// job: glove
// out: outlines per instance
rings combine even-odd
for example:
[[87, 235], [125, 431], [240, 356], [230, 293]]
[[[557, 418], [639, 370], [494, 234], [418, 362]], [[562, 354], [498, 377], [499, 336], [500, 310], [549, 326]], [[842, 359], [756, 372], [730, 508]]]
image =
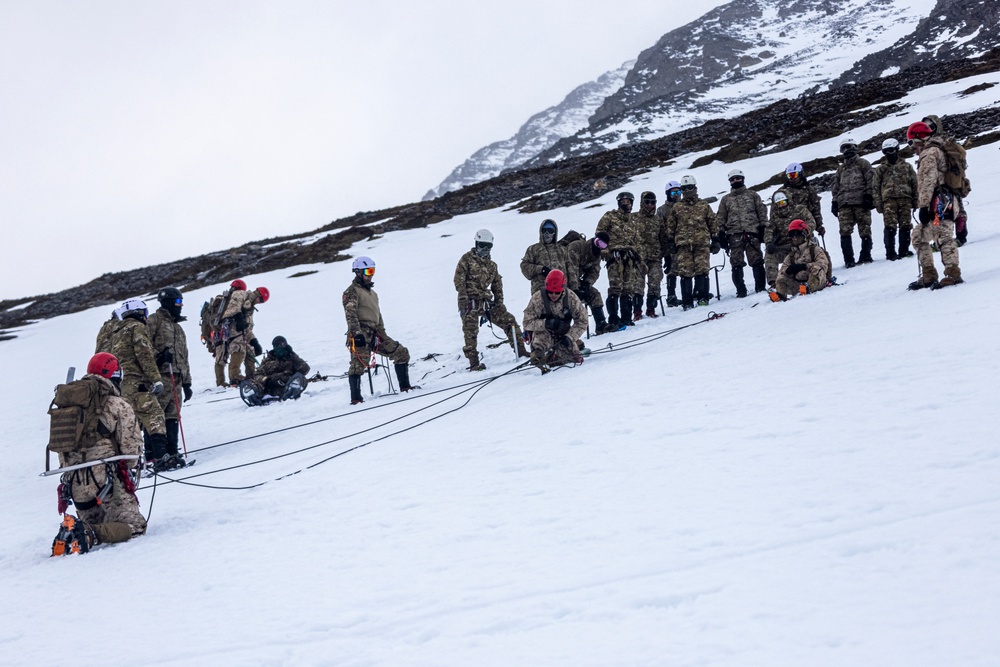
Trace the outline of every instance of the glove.
[[575, 349], [576, 345], [569, 336], [564, 335], [559, 339], [559, 343], [564, 346], [571, 349]]
[[169, 348], [166, 348], [160, 352], [156, 359], [157, 365], [161, 365], [168, 364], [172, 363], [174, 359], [173, 355]]
[[154, 395], [158, 395], [162, 393], [164, 389], [164, 385], [163, 385], [162, 381], [157, 381], [152, 385], [150, 390]]
[[872, 195], [866, 193], [863, 197], [863, 206], [870, 210], [875, 208], [875, 207]]
[[589, 291], [587, 291], [580, 289], [582, 290], [575, 290], [576, 295], [581, 299], [585, 304], [589, 295]]
[[917, 209], [918, 207], [918, 203], [916, 199], [915, 198], [911, 200], [911, 209]]
[[547, 277], [551, 270], [548, 266], [543, 266], [541, 270], [542, 277]]
[[965, 229], [967, 221], [967, 216], [964, 210], [955, 218], [955, 227], [957, 232], [963, 232]]
[[712, 254], [716, 254], [720, 252], [721, 248], [719, 241], [716, 239], [712, 241], [710, 249]]
[[720, 232], [718, 235], [718, 240], [720, 247], [729, 251], [730, 247], [728, 236], [725, 232]]
[[764, 225], [758, 225], [756, 233], [756, 238], [758, 242], [762, 241], [764, 237], [765, 229]]
[[250, 344], [254, 350], [255, 356], [259, 356], [264, 353], [262, 347], [257, 338], [251, 339]]
[[183, 384], [182, 388], [184, 396], [184, 402], [188, 401], [192, 398], [193, 394], [193, 390], [192, 389], [191, 384]]
[[234, 316], [233, 321], [237, 331], [242, 333], [245, 329], [246, 323], [244, 312], [240, 311]]
[[544, 319], [544, 325], [547, 330], [554, 333], [559, 331], [562, 325], [562, 321], [561, 318], [549, 317]]
[[807, 265], [798, 263], [787, 266], [785, 273], [788, 277], [793, 277], [799, 273], [799, 272], [807, 270]]
[[360, 333], [352, 335], [355, 347], [362, 348], [366, 346], [366, 341], [364, 335]]
[[831, 207], [832, 215], [833, 213], [834, 217], [839, 217], [839, 207], [838, 203], [834, 200]]
[[667, 250], [669, 255], [672, 256], [676, 254], [676, 246], [675, 242], [671, 241], [667, 243]]
[[929, 223], [933, 217], [929, 207], [923, 207], [918, 210], [918, 218], [920, 223], [925, 224]]
[[879, 214], [883, 214], [884, 216], [884, 206], [876, 206], [875, 208]]
[[773, 242], [768, 242], [765, 246], [766, 253], [770, 254], [774, 254], [777, 250], [777, 244]]
[[821, 224], [817, 226], [816, 231], [817, 234], [822, 237], [825, 236], [825, 229], [822, 224]]

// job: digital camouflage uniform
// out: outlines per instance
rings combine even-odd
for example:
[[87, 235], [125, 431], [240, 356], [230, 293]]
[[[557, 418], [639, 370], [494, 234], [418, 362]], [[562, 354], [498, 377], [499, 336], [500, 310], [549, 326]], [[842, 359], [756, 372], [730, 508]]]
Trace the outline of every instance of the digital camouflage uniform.
[[[224, 338], [221, 319], [221, 312], [225, 307], [228, 294], [215, 295], [203, 308], [203, 315], [201, 323], [202, 337], [205, 341], [208, 351], [213, 355], [216, 380], [216, 386], [227, 387], [226, 374], [226, 368], [228, 364], [228, 345]], [[217, 316], [212, 313], [218, 313], [218, 322], [214, 321]], [[236, 291], [231, 287], [229, 293]], [[207, 307], [208, 313], [204, 312]]]
[[[160, 377], [165, 389], [157, 398], [166, 420], [179, 420], [179, 409], [182, 387], [192, 383], [189, 367], [186, 336], [181, 326], [166, 309], [161, 307], [147, 319], [147, 325], [155, 359], [160, 359], [163, 352], [169, 348], [173, 357], [173, 361], [159, 364]], [[173, 370], [173, 375], [171, 375], [171, 365]]]
[[918, 153], [917, 184], [917, 206], [925, 211], [923, 215], [930, 220], [914, 226], [911, 239], [921, 268], [920, 282], [925, 286], [934, 284], [939, 279], [934, 263], [931, 244], [937, 244], [944, 266], [945, 281], [941, 284], [952, 284], [962, 281], [960, 269], [958, 248], [954, 237], [955, 227], [953, 217], [963, 210], [961, 197], [954, 197], [954, 214], [946, 215], [944, 219], [939, 219], [934, 210], [939, 189], [944, 187], [947, 159], [942, 148], [943, 140], [933, 135]]
[[[229, 357], [229, 379], [231, 384], [237, 384], [241, 380], [254, 375], [255, 356], [247, 353], [253, 349], [251, 343], [256, 338], [253, 331], [255, 306], [263, 301], [257, 290], [235, 290], [231, 292], [227, 306], [223, 314], [223, 331]], [[245, 370], [245, 375], [241, 374], [241, 365]]]
[[[347, 344], [349, 349], [354, 345], [351, 351], [351, 359], [348, 371], [348, 375], [359, 375], [368, 370], [372, 352], [387, 357], [395, 364], [408, 364], [410, 358], [407, 348], [391, 338], [385, 331], [383, 320], [380, 312], [378, 296], [371, 284], [367, 285], [363, 284], [360, 277], [356, 277], [342, 295], [342, 299], [347, 325]], [[358, 333], [364, 336], [364, 346], [352, 342]]]
[[[799, 293], [799, 285], [806, 285], [809, 293], [820, 291], [827, 286], [830, 265], [827, 253], [813, 241], [811, 237], [803, 236], [800, 245], [792, 244], [792, 248], [784, 259], [777, 279], [775, 289], [779, 294], [786, 296]], [[796, 264], [803, 265], [807, 267], [791, 276], [786, 273], [787, 268]]]
[[720, 239], [728, 249], [731, 266], [732, 280], [737, 289], [737, 296], [747, 296], [747, 290], [744, 280], [743, 269], [747, 264], [751, 265], [755, 281], [755, 290], [762, 291], [765, 287], [764, 259], [760, 246], [764, 231], [764, 227], [768, 219], [767, 208], [758, 194], [744, 185], [732, 188], [730, 192], [723, 196], [720, 202], [717, 215]]
[[[102, 543], [126, 541], [135, 535], [142, 535], [146, 529], [146, 521], [140, 511], [135, 495], [126, 491], [116, 472], [112, 473], [112, 490], [99, 505], [95, 500], [100, 490], [106, 483], [109, 464], [99, 464], [92, 467], [63, 473], [61, 479], [62, 484], [71, 486], [71, 495], [79, 518], [92, 527]], [[139, 426], [132, 408], [110, 381], [98, 375], [88, 374], [85, 378], [93, 378], [112, 387], [112, 394], [108, 398], [100, 415], [101, 428], [96, 443], [79, 451], [59, 453], [60, 468], [119, 455], [141, 455], [143, 442]], [[128, 466], [135, 467], [138, 462], [128, 461]], [[111, 462], [113, 472], [117, 467], [117, 462]]]
[[569, 256], [570, 271], [566, 272], [567, 288], [577, 294], [585, 304], [592, 308], [603, 308], [604, 302], [602, 295], [594, 286], [601, 273], [601, 256], [599, 252], [595, 252], [596, 247], [591, 239], [581, 238], [571, 242], [566, 246]]
[[507, 342], [512, 346], [524, 351], [520, 330], [517, 326], [515, 317], [507, 310], [504, 304], [503, 283], [496, 264], [490, 257], [480, 257], [473, 248], [463, 255], [457, 264], [454, 276], [454, 285], [457, 292], [458, 309], [462, 322], [464, 341], [463, 352], [473, 366], [479, 366], [479, 355], [477, 345], [481, 317], [485, 316], [494, 325], [506, 334]]
[[640, 223], [635, 213], [626, 213], [618, 208], [603, 214], [597, 226], [596, 232], [606, 232], [610, 238], [609, 246], [602, 252], [607, 264], [609, 287], [608, 296], [632, 295], [640, 293], [643, 287], [644, 276], [642, 270]]
[[111, 353], [111, 343], [114, 333], [119, 327], [122, 321], [115, 312], [108, 320], [104, 322], [96, 338], [95, 353], [107, 352]]
[[789, 179], [786, 173], [784, 185], [781, 189], [789, 199], [791, 205], [802, 205], [808, 210], [815, 222], [815, 232], [821, 236], [825, 235], [820, 197], [810, 185], [804, 175], [794, 179]]
[[[884, 238], [887, 260], [907, 255], [912, 226], [911, 217], [917, 202], [917, 173], [908, 162], [897, 157], [896, 163], [891, 163], [887, 160], [875, 167], [873, 179], [873, 196], [876, 210], [883, 215], [884, 229]], [[895, 237], [898, 227], [899, 233], [899, 251], [895, 247]]]
[[778, 275], [779, 264], [788, 254], [792, 248], [791, 238], [788, 232], [788, 226], [793, 220], [800, 219], [804, 221], [809, 228], [810, 232], [814, 232], [816, 228], [814, 218], [804, 205], [798, 204], [790, 204], [782, 208], [773, 204], [770, 208], [770, 216], [764, 232], [765, 248], [774, 244], [774, 249], [765, 253], [765, 261], [766, 279], [771, 288], [775, 286]]
[[667, 287], [668, 291], [667, 306], [676, 306], [680, 303], [676, 298], [676, 287], [677, 277], [672, 268], [672, 256], [670, 252], [669, 239], [667, 232], [667, 220], [673, 207], [676, 202], [672, 202], [668, 199], [665, 203], [660, 206], [656, 211], [657, 215], [661, 218], [663, 236], [662, 243], [662, 247], [664, 271], [667, 277]]
[[[533, 294], [523, 314], [522, 324], [525, 332], [530, 332], [531, 360], [537, 366], [565, 364], [571, 361], [582, 362], [577, 343], [586, 330], [588, 321], [586, 309], [579, 297], [566, 288], [560, 298], [553, 302], [546, 290], [541, 290]], [[549, 329], [546, 325], [546, 320], [557, 325], [555, 329]]]
[[842, 248], [846, 266], [854, 266], [854, 258], [852, 238], [854, 227], [857, 226], [862, 242], [858, 262], [871, 261], [871, 209], [875, 207], [872, 191], [874, 172], [869, 162], [858, 155], [845, 159], [838, 169], [832, 184], [832, 196], [837, 209]]
[[[289, 379], [297, 373], [301, 373], [304, 379], [310, 370], [310, 366], [295, 353], [289, 344], [284, 346], [287, 351], [286, 356], [278, 357], [273, 349], [268, 351], [262, 362], [256, 369], [252, 382], [260, 395], [266, 394], [281, 397]], [[309, 383], [306, 379], [303, 388]]]
[[[129, 402], [147, 434], [166, 436], [165, 417], [162, 409], [151, 389], [155, 383], [160, 381], [160, 372], [155, 360], [155, 355], [146, 324], [138, 319], [126, 317], [112, 338], [111, 353], [118, 359], [122, 374], [121, 387], [121, 394]], [[165, 387], [164, 392], [169, 391], [169, 387]]]
[[716, 217], [709, 204], [698, 198], [695, 190], [694, 193], [685, 192], [682, 200], [674, 205], [667, 220], [667, 236], [674, 251], [671, 271], [678, 276], [688, 278], [709, 273], [710, 267], [710, 259], [712, 240], [718, 236], [718, 226]]
[[[640, 205], [640, 210], [633, 214], [637, 222], [639, 229], [641, 264], [641, 274], [637, 294], [640, 298], [640, 304], [644, 286], [647, 294], [647, 307], [652, 302], [657, 302], [661, 294], [661, 286], [664, 277], [663, 266], [664, 246], [666, 242], [666, 233], [664, 219], [655, 212], [648, 214]], [[641, 305], [637, 302], [633, 307], [638, 311]]]
[[523, 276], [531, 281], [531, 292], [535, 293], [543, 288], [547, 272], [543, 269], [553, 270], [558, 269], [566, 273], [569, 265], [569, 260], [566, 248], [555, 241], [558, 236], [558, 227], [554, 221], [550, 222], [555, 230], [552, 243], [545, 243], [542, 239], [542, 228], [547, 221], [543, 221], [539, 228], [539, 242], [528, 247], [519, 265]]

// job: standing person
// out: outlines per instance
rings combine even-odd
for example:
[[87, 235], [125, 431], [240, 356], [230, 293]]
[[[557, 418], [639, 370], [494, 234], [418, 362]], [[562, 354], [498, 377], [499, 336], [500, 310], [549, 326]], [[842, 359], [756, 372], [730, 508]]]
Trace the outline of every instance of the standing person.
[[[917, 203], [917, 176], [912, 166], [904, 160], [900, 160], [898, 151], [899, 145], [897, 139], [889, 138], [882, 143], [882, 150], [885, 160], [875, 169], [873, 179], [873, 193], [876, 210], [883, 215], [886, 259], [891, 261], [914, 255], [909, 250], [909, 240], [912, 232], [911, 215]], [[899, 244], [897, 253], [896, 246], [897, 227], [899, 231]]]
[[748, 263], [752, 269], [756, 292], [766, 291], [764, 257], [761, 252], [760, 245], [768, 218], [767, 209], [759, 195], [745, 186], [745, 175], [740, 169], [733, 169], [728, 174], [731, 191], [722, 197], [718, 210], [717, 217], [719, 232], [718, 236], [721, 247], [729, 251], [732, 279], [737, 291], [737, 298], [745, 298], [748, 294], [744, 278], [744, 268]]
[[851, 138], [846, 138], [839, 144], [843, 158], [832, 184], [832, 213], [838, 218], [842, 250], [846, 268], [855, 266], [852, 236], [856, 225], [861, 239], [861, 249], [857, 263], [864, 264], [872, 262], [871, 211], [874, 207], [872, 191], [874, 171], [867, 160], [859, 156], [857, 142]]
[[718, 229], [716, 217], [708, 203], [698, 197], [697, 180], [688, 174], [681, 179], [682, 200], [671, 208], [667, 223], [667, 234], [670, 254], [673, 258], [672, 268], [681, 278], [682, 305], [684, 310], [693, 309], [696, 298], [699, 305], [709, 305], [711, 296], [708, 275], [710, 267], [710, 254], [717, 254], [722, 249], [717, 239]]
[[527, 357], [520, 329], [514, 316], [505, 308], [502, 278], [495, 262], [489, 257], [495, 239], [489, 230], [481, 229], [475, 234], [474, 247], [460, 258], [454, 274], [454, 283], [458, 296], [458, 306], [465, 343], [462, 350], [470, 364], [469, 371], [478, 371], [487, 368], [480, 360], [477, 348], [478, 334], [484, 319], [497, 326], [507, 335], [507, 342], [522, 356]]
[[606, 318], [604, 311], [604, 303], [601, 293], [594, 285], [600, 276], [601, 270], [600, 260], [602, 253], [608, 246], [610, 238], [607, 232], [600, 231], [591, 239], [581, 236], [567, 244], [570, 261], [569, 271], [566, 275], [568, 288], [574, 292], [586, 306], [590, 307], [595, 319], [595, 331], [597, 335], [621, 329], [611, 327]]
[[[933, 115], [928, 115], [920, 121], [924, 123], [931, 129], [932, 137], [938, 137], [943, 141], [942, 146], [946, 146], [950, 144], [957, 146], [953, 138], [945, 133], [945, 127], [940, 117]], [[967, 211], [963, 205], [962, 210], [955, 216], [955, 232], [956, 246], [961, 247], [967, 242], [968, 234]], [[963, 159], [963, 163], [962, 167], [963, 173], [965, 168], [964, 161], [964, 151], [962, 151]], [[961, 196], [967, 196], [967, 192]]]
[[179, 451], [180, 403], [179, 395], [183, 392], [183, 401], [187, 402], [193, 394], [186, 338], [180, 322], [187, 320], [181, 314], [183, 299], [181, 292], [172, 286], [159, 290], [158, 298], [161, 307], [148, 318], [147, 324], [155, 358], [165, 390], [156, 397], [164, 414], [167, 439], [166, 456], [161, 463], [161, 470], [167, 470], [186, 465], [186, 461]]
[[640, 239], [641, 273], [638, 283], [639, 289], [633, 300], [633, 316], [635, 320], [642, 319], [643, 283], [646, 283], [646, 303], [645, 316], [656, 319], [656, 306], [660, 299], [663, 279], [663, 244], [665, 237], [665, 224], [663, 218], [657, 214], [656, 197], [653, 192], [647, 191], [641, 194], [639, 212], [635, 215], [639, 228]]
[[539, 242], [528, 247], [522, 260], [520, 266], [522, 274], [531, 281], [531, 290], [533, 294], [542, 288], [548, 272], [555, 269], [565, 271], [568, 265], [568, 257], [566, 248], [556, 242], [558, 228], [554, 220], [546, 219], [539, 226]]
[[[139, 509], [129, 462], [122, 460], [66, 472], [61, 475], [60, 497], [72, 502], [77, 507], [77, 517], [65, 513], [62, 524], [53, 543], [52, 556], [86, 552], [98, 544], [123, 542], [146, 532], [146, 521]], [[90, 383], [92, 400], [98, 402], [84, 409], [84, 414], [94, 410], [98, 426], [92, 430], [84, 428], [81, 440], [73, 450], [59, 452], [60, 467], [68, 467], [121, 455], [139, 456], [142, 450], [142, 435], [132, 407], [120, 394], [121, 370], [117, 359], [109, 353], [103, 352], [94, 355], [88, 364], [87, 373], [78, 383]]]
[[405, 392], [418, 387], [411, 386], [408, 375], [409, 352], [406, 347], [394, 340], [386, 333], [380, 309], [378, 296], [373, 287], [375, 264], [371, 258], [362, 256], [355, 259], [351, 265], [355, 278], [344, 292], [342, 298], [347, 325], [347, 347], [352, 351], [348, 372], [352, 405], [363, 402], [361, 391], [361, 374], [368, 370], [372, 354], [380, 354], [393, 362], [400, 390]]
[[566, 289], [566, 279], [561, 270], [553, 270], [546, 279], [544, 289], [533, 294], [523, 314], [523, 326], [530, 339], [531, 353], [531, 362], [545, 373], [551, 366], [569, 363], [583, 363], [580, 339], [587, 327], [587, 315], [585, 307], [576, 294]]
[[617, 208], [603, 214], [595, 231], [607, 233], [610, 239], [608, 248], [604, 252], [607, 268], [609, 285], [607, 302], [609, 322], [613, 329], [617, 329], [619, 324], [634, 325], [632, 303], [634, 294], [639, 293], [642, 277], [641, 266], [639, 223], [631, 213], [634, 202], [634, 195], [629, 192], [621, 192], [616, 196]]
[[130, 299], [121, 305], [122, 324], [113, 335], [111, 344], [113, 356], [117, 359], [121, 369], [122, 377], [120, 389], [123, 397], [130, 403], [146, 434], [146, 460], [156, 468], [166, 455], [167, 443], [165, 416], [157, 398], [165, 390], [147, 326], [148, 309], [142, 300]]
[[[222, 324], [230, 358], [229, 365], [229, 378], [231, 386], [237, 386], [247, 376], [252, 377], [255, 365], [255, 357], [262, 354], [263, 350], [253, 331], [256, 306], [269, 300], [269, 290], [265, 287], [258, 287], [251, 291], [239, 290], [232, 291], [222, 317]], [[245, 376], [241, 374], [241, 366], [245, 366]], [[247, 354], [251, 348], [254, 352], [253, 356]]]
[[788, 197], [790, 206], [802, 205], [809, 211], [815, 224], [815, 233], [822, 237], [825, 236], [820, 198], [808, 181], [804, 172], [803, 164], [798, 163], [791, 163], [786, 167], [784, 184], [781, 189]]
[[810, 230], [815, 230], [815, 222], [809, 210], [803, 204], [793, 204], [791, 199], [784, 190], [778, 190], [772, 196], [772, 204], [768, 223], [765, 228], [764, 240], [765, 244], [765, 267], [767, 284], [773, 289], [776, 285], [780, 263], [792, 249], [792, 241], [788, 231], [789, 226], [793, 220], [799, 219], [804, 221]]
[[[948, 165], [941, 138], [933, 136], [931, 128], [923, 121], [911, 124], [907, 132], [907, 138], [911, 142], [918, 157], [917, 179], [918, 187], [917, 199], [919, 224], [913, 229], [912, 240], [920, 264], [921, 276], [909, 285], [909, 289], [915, 290], [927, 287], [934, 289], [962, 283], [958, 249], [954, 237], [954, 221], [963, 211], [961, 197], [952, 192], [945, 182]], [[940, 251], [945, 277], [938, 282], [931, 246], [934, 242]]]
[[680, 307], [681, 303], [676, 296], [677, 275], [672, 270], [672, 256], [669, 251], [669, 245], [667, 237], [667, 221], [672, 207], [683, 198], [679, 181], [669, 181], [665, 188], [666, 201], [655, 211], [662, 221], [663, 238], [661, 240], [661, 247], [663, 255], [664, 270], [667, 275], [667, 307]]
[[214, 356], [214, 367], [217, 387], [226, 387], [231, 385], [226, 380], [226, 371], [229, 361], [229, 354], [228, 331], [223, 322], [223, 317], [233, 294], [247, 289], [246, 283], [241, 279], [235, 279], [227, 291], [214, 297], [203, 306], [201, 316], [202, 338], [208, 350]]
[[104, 322], [96, 338], [95, 353], [106, 352], [110, 352], [111, 346], [111, 340], [115, 332], [121, 323], [120, 309], [116, 308], [112, 313], [110, 318]]
[[793, 220], [788, 227], [788, 233], [791, 239], [792, 249], [785, 258], [778, 276], [775, 291], [769, 294], [772, 301], [784, 301], [792, 294], [806, 294], [820, 291], [827, 286], [830, 274], [830, 263], [827, 253], [813, 241], [812, 232], [803, 220]]

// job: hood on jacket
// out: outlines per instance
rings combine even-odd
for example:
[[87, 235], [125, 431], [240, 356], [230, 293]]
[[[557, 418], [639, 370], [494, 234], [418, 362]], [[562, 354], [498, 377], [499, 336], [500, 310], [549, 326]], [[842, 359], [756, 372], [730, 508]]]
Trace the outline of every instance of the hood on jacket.
[[555, 221], [550, 219], [546, 219], [542, 221], [539, 227], [539, 241], [544, 243], [544, 239], [542, 237], [542, 231], [547, 227], [551, 227], [554, 233], [552, 243], [555, 243], [558, 237], [558, 227]]

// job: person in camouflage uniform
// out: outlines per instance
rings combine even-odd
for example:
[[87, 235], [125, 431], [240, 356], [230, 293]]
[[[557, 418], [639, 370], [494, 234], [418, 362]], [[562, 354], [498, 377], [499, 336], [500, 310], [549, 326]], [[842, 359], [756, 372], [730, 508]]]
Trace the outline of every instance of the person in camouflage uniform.
[[216, 380], [216, 387], [227, 387], [231, 385], [226, 380], [226, 371], [229, 361], [229, 346], [227, 338], [228, 332], [223, 325], [223, 315], [233, 294], [240, 291], [245, 291], [247, 287], [246, 283], [241, 279], [235, 279], [227, 291], [214, 297], [202, 307], [201, 322], [202, 339], [208, 350], [213, 355]]
[[[251, 291], [237, 289], [230, 293], [227, 304], [222, 316], [223, 337], [227, 345], [227, 351], [230, 356], [229, 367], [229, 379], [231, 385], [238, 386], [240, 381], [253, 375], [256, 357], [262, 354], [263, 350], [253, 331], [256, 305], [268, 301], [270, 291], [265, 287], [259, 287]], [[246, 376], [241, 374], [241, 366], [245, 367]], [[247, 354], [252, 348], [254, 355]]]
[[114, 333], [121, 324], [120, 310], [116, 308], [109, 319], [104, 322], [96, 338], [95, 353], [106, 352], [110, 352], [111, 348], [111, 341]]
[[809, 210], [803, 204], [793, 204], [791, 199], [784, 190], [778, 190], [772, 196], [772, 205], [770, 211], [770, 216], [764, 232], [765, 252], [765, 263], [766, 279], [769, 286], [774, 289], [778, 277], [779, 265], [782, 260], [792, 249], [791, 238], [788, 233], [789, 224], [794, 220], [799, 219], [804, 221], [811, 232], [816, 229], [815, 221]]
[[874, 171], [869, 162], [858, 155], [858, 145], [853, 139], [848, 138], [841, 142], [840, 149], [843, 155], [842, 163], [838, 168], [832, 184], [832, 213], [838, 218], [843, 256], [847, 269], [855, 266], [852, 236], [855, 225], [861, 238], [861, 251], [858, 257], [857, 263], [863, 264], [872, 262], [871, 211], [874, 207], [873, 186]]
[[[967, 242], [968, 234], [968, 225], [967, 216], [968, 212], [963, 205], [961, 211], [955, 216], [955, 238], [957, 247], [961, 247]], [[954, 140], [945, 133], [945, 127], [940, 117], [936, 115], [929, 115], [920, 120], [930, 128], [932, 137], [938, 137], [943, 141]]]
[[546, 278], [545, 289], [533, 294], [523, 314], [523, 328], [530, 339], [531, 351], [531, 362], [545, 373], [550, 366], [570, 363], [583, 363], [581, 335], [586, 331], [587, 321], [586, 308], [576, 294], [566, 288], [566, 279], [562, 271], [554, 270]]
[[[59, 480], [77, 509], [77, 518], [67, 515], [53, 546], [53, 555], [64, 555], [69, 552], [65, 547], [74, 541], [80, 542], [80, 551], [84, 552], [97, 544], [123, 542], [145, 533], [147, 524], [139, 509], [129, 468], [137, 464], [132, 461], [120, 461], [64, 472]], [[110, 393], [100, 413], [97, 440], [77, 450], [58, 454], [60, 467], [68, 467], [121, 455], [139, 456], [142, 452], [143, 442], [138, 421], [129, 402], [121, 397], [118, 385], [121, 375], [118, 359], [106, 352], [97, 354], [90, 360], [86, 377], [107, 385]], [[111, 489], [102, 500], [97, 499], [110, 477]]]
[[178, 393], [183, 392], [184, 402], [189, 401], [193, 394], [185, 333], [179, 323], [187, 319], [181, 315], [183, 299], [180, 291], [175, 288], [163, 288], [157, 295], [161, 307], [148, 318], [147, 325], [155, 357], [165, 389], [156, 397], [164, 414], [167, 438], [167, 456], [159, 466], [164, 470], [185, 465], [184, 459], [179, 453], [180, 402]]
[[146, 323], [148, 312], [144, 301], [133, 299], [125, 302], [121, 307], [122, 324], [114, 333], [111, 344], [112, 353], [119, 362], [122, 374], [121, 394], [131, 405], [146, 433], [146, 459], [155, 465], [166, 455], [167, 443], [165, 416], [157, 398], [165, 390]]
[[[964, 211], [961, 197], [952, 194], [945, 185], [945, 174], [948, 166], [941, 138], [933, 135], [930, 127], [924, 121], [910, 125], [907, 135], [918, 157], [917, 186], [918, 225], [913, 228], [912, 241], [921, 269], [921, 277], [908, 286], [912, 290], [928, 287], [934, 289], [962, 283], [958, 249], [954, 236], [955, 221]], [[933, 258], [931, 244], [936, 244], [940, 251], [945, 277], [939, 281]]]
[[708, 275], [710, 268], [710, 254], [717, 254], [722, 249], [717, 239], [718, 227], [716, 217], [708, 203], [699, 198], [696, 179], [692, 176], [686, 176], [681, 180], [682, 198], [671, 210], [667, 223], [668, 250], [673, 258], [672, 269], [681, 279], [682, 305], [685, 311], [692, 308], [696, 298], [699, 305], [709, 305], [711, 296]]
[[363, 402], [360, 386], [361, 375], [374, 365], [373, 354], [379, 354], [393, 361], [400, 391], [406, 392], [418, 387], [411, 386], [408, 375], [409, 354], [408, 349], [387, 335], [380, 310], [378, 296], [373, 287], [375, 264], [372, 259], [362, 256], [353, 260], [352, 267], [355, 277], [342, 296], [347, 326], [347, 346], [351, 352], [348, 374], [352, 405]]
[[[603, 252], [608, 246], [611, 237], [605, 232], [596, 232], [595, 238], [589, 240], [581, 234], [572, 232], [559, 242], [565, 243], [569, 254], [570, 264], [569, 271], [566, 275], [568, 288], [576, 294], [586, 306], [590, 307], [595, 319], [595, 331], [597, 336], [614, 330], [608, 322], [604, 312], [604, 302], [601, 294], [594, 285], [600, 276], [601, 270], [600, 260]], [[575, 234], [574, 240], [566, 240], [571, 234]]]
[[752, 269], [755, 285], [755, 291], [760, 292], [766, 290], [764, 258], [760, 246], [768, 216], [767, 209], [759, 195], [745, 186], [745, 176], [741, 170], [735, 169], [728, 174], [731, 191], [722, 197], [717, 214], [719, 230], [719, 241], [722, 248], [729, 251], [733, 284], [737, 288], [737, 298], [745, 298], [748, 294], [744, 278], [744, 268], [748, 263]]
[[262, 396], [267, 395], [278, 397], [284, 399], [288, 382], [296, 374], [302, 374], [302, 389], [309, 383], [305, 376], [310, 372], [310, 365], [294, 352], [284, 336], [276, 336], [272, 341], [272, 347], [256, 370], [251, 381], [258, 395]]
[[791, 294], [805, 294], [820, 291], [827, 286], [830, 269], [830, 262], [827, 253], [812, 240], [812, 232], [803, 220], [793, 220], [787, 230], [791, 240], [792, 248], [784, 259], [776, 284], [775, 291], [770, 294], [772, 301], [785, 301]]
[[539, 242], [528, 247], [522, 260], [520, 266], [522, 274], [531, 281], [531, 293], [537, 292], [543, 287], [545, 278], [550, 270], [557, 269], [566, 272], [569, 260], [566, 248], [556, 242], [558, 231], [557, 223], [550, 219], [542, 220], [539, 229]]
[[677, 275], [672, 270], [672, 256], [669, 251], [669, 240], [667, 236], [667, 221], [672, 207], [683, 197], [679, 181], [669, 181], [665, 188], [666, 201], [656, 211], [657, 215], [661, 218], [664, 237], [662, 247], [664, 271], [667, 275], [667, 307], [680, 307], [681, 303], [676, 296]]
[[520, 329], [515, 318], [504, 306], [503, 283], [496, 264], [490, 257], [494, 235], [488, 230], [482, 229], [475, 234], [475, 246], [460, 258], [454, 274], [454, 285], [457, 292], [459, 313], [461, 318], [464, 341], [463, 353], [469, 361], [471, 371], [478, 371], [487, 368], [480, 360], [477, 346], [479, 330], [484, 320], [500, 328], [506, 335], [507, 341], [519, 356], [527, 357]]
[[656, 307], [661, 295], [661, 285], [664, 276], [663, 267], [664, 247], [666, 243], [665, 221], [656, 211], [656, 197], [653, 192], [647, 191], [640, 195], [640, 210], [635, 216], [639, 228], [641, 264], [641, 274], [639, 282], [639, 289], [633, 300], [633, 316], [636, 321], [642, 318], [643, 282], [647, 283], [645, 316], [656, 319]]
[[815, 233], [822, 237], [825, 236], [821, 206], [821, 201], [819, 196], [808, 182], [802, 165], [798, 163], [792, 163], [786, 167], [784, 184], [781, 189], [787, 196], [792, 207], [802, 205], [807, 209], [815, 223]]
[[597, 232], [606, 232], [610, 239], [609, 246], [603, 253], [607, 267], [609, 285], [607, 302], [609, 321], [612, 328], [617, 329], [619, 324], [634, 325], [633, 316], [633, 295], [642, 291], [643, 274], [641, 266], [642, 258], [640, 252], [641, 239], [638, 220], [631, 213], [635, 197], [629, 192], [622, 192], [617, 195], [617, 208], [603, 214], [597, 226]]
[[[904, 160], [899, 160], [898, 141], [891, 138], [883, 142], [882, 151], [886, 159], [875, 168], [873, 179], [873, 193], [875, 208], [883, 216], [886, 259], [892, 261], [913, 255], [909, 250], [909, 241], [912, 230], [911, 218], [912, 210], [916, 208], [917, 186], [916, 172], [911, 165]], [[897, 227], [899, 231], [899, 248], [897, 253], [896, 246]]]

